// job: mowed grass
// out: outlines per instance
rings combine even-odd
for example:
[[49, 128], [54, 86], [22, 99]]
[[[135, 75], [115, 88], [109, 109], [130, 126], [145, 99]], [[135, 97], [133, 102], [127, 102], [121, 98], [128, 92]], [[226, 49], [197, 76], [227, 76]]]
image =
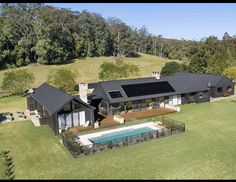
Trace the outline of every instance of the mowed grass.
[[29, 121], [22, 121], [9, 124], [0, 124], [0, 148], [3, 150], [10, 150], [13, 157], [16, 168], [15, 172], [18, 179], [236, 179], [236, 147], [235, 143], [236, 139], [236, 133], [235, 114], [236, 104], [227, 100], [212, 103], [208, 103], [185, 105], [181, 106], [181, 112], [167, 115], [167, 116], [186, 123], [186, 132], [181, 134], [175, 135], [133, 145], [96, 154], [82, 158], [74, 159], [68, 151], [63, 146], [58, 139], [47, 126], [36, 127]]
[[[17, 68], [18, 69], [26, 69], [30, 72], [33, 73], [36, 79], [33, 85], [34, 87], [38, 87], [39, 85], [47, 80], [48, 75], [52, 74], [54, 71], [60, 68], [64, 68], [72, 70], [76, 75], [76, 80], [78, 83], [81, 82], [85, 82], [87, 83], [99, 81], [98, 74], [100, 71], [100, 65], [104, 62], [115, 62], [116, 58], [112, 57], [93, 57], [95, 58], [76, 59], [74, 63], [62, 65], [30, 65], [25, 67]], [[139, 54], [142, 56], [135, 58], [123, 58], [123, 60], [127, 63], [134, 64], [138, 66], [140, 70], [140, 75], [137, 77], [142, 77], [151, 76], [153, 70], [154, 71], [160, 71], [166, 62], [171, 61], [167, 59], [145, 54]], [[2, 83], [4, 72], [5, 72], [10, 70], [6, 70], [4, 71], [0, 71], [0, 83]]]
[[26, 97], [20, 96], [8, 96], [10, 97], [1, 98], [0, 101], [0, 113], [3, 112], [15, 112], [20, 111], [24, 112], [27, 108], [27, 104]]

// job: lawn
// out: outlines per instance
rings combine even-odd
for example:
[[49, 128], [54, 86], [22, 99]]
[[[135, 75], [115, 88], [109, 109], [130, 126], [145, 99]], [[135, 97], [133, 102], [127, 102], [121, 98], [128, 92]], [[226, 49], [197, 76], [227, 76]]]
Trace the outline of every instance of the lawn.
[[20, 96], [8, 96], [10, 97], [0, 98], [0, 112], [15, 112], [20, 111], [24, 112], [25, 111], [27, 106], [26, 105], [26, 97]]
[[[194, 104], [181, 106], [181, 112], [167, 115], [167, 116], [186, 123], [186, 132], [181, 134], [175, 135], [133, 145], [96, 154], [82, 158], [74, 159], [68, 151], [63, 146], [58, 139], [47, 126], [36, 127], [29, 121], [22, 121], [9, 124], [0, 124], [0, 147], [4, 150], [9, 150], [13, 156], [16, 169], [15, 173], [17, 179], [118, 179], [220, 179], [236, 179], [236, 159], [235, 155], [236, 149], [236, 145], [234, 145], [236, 138], [235, 112], [236, 104], [227, 100], [212, 103]], [[133, 122], [143, 122], [143, 120]]]

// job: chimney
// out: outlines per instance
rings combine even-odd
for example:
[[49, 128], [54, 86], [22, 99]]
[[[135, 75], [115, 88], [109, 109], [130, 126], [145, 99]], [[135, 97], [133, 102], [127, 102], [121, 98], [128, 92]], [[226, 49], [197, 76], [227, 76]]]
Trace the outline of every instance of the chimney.
[[86, 102], [87, 104], [88, 102], [87, 98], [88, 84], [84, 83], [79, 83], [79, 95], [82, 101]]
[[160, 73], [158, 72], [154, 72], [156, 71], [152, 72], [152, 76], [156, 78], [156, 79], [160, 79]]

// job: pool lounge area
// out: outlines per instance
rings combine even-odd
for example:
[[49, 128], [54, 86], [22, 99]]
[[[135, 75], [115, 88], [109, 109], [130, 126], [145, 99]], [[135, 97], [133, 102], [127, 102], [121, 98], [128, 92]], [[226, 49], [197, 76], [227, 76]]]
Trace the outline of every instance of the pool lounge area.
[[123, 138], [128, 137], [136, 136], [141, 134], [149, 132], [154, 130], [158, 130], [160, 131], [165, 127], [155, 124], [157, 123], [152, 122], [148, 122], [146, 123], [138, 124], [130, 126], [113, 129], [105, 131], [98, 132], [82, 135], [78, 135], [79, 139], [79, 142], [84, 146], [92, 147], [94, 143], [95, 144], [99, 144], [111, 141], [116, 141]]

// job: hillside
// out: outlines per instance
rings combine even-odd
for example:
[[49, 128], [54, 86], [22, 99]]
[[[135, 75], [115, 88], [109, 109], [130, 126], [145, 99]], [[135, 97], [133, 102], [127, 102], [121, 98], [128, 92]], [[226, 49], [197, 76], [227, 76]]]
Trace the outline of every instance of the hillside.
[[[31, 65], [16, 69], [21, 69], [26, 68], [29, 72], [33, 73], [36, 79], [32, 87], [38, 87], [42, 83], [46, 81], [48, 75], [57, 69], [61, 68], [65, 68], [73, 70], [76, 73], [77, 77], [76, 79], [78, 83], [81, 82], [85, 82], [87, 83], [99, 81], [98, 74], [100, 70], [100, 66], [103, 62], [108, 61], [110, 62], [115, 61], [115, 58], [109, 57], [99, 57], [95, 58], [88, 58], [80, 60], [76, 60], [74, 63], [63, 65]], [[124, 58], [124, 62], [135, 64], [139, 67], [140, 71], [139, 77], [144, 77], [151, 76], [152, 71], [160, 71], [164, 64], [170, 60], [150, 55], [144, 54], [139, 54], [142, 55], [138, 58]], [[5, 112], [10, 111], [8, 112], [25, 111], [26, 109], [26, 101], [25, 97], [19, 96], [13, 96], [9, 97], [0, 99], [0, 111]], [[8, 69], [4, 71], [0, 71], [0, 84], [2, 83], [4, 72], [9, 71]]]
[[[81, 82], [86, 82], [86, 83], [99, 81], [98, 74], [100, 70], [100, 65], [104, 62], [111, 62], [115, 61], [115, 57], [96, 57], [92, 58], [87, 58], [79, 60], [77, 59], [74, 63], [63, 65], [31, 65], [16, 69], [21, 69], [25, 68], [29, 71], [34, 74], [35, 78], [36, 78], [33, 86], [36, 87], [47, 80], [47, 76], [51, 73], [57, 69], [61, 68], [65, 68], [73, 70], [76, 73], [77, 77], [76, 79], [78, 83]], [[140, 54], [141, 56], [137, 58], [124, 58], [125, 63], [130, 63], [134, 64], [138, 66], [140, 70], [140, 74], [139, 77], [142, 77], [151, 76], [152, 71], [160, 71], [162, 67], [165, 63], [169, 61], [168, 59], [158, 57], [150, 55], [144, 54]], [[0, 71], [0, 83], [2, 83], [3, 76], [4, 72], [8, 71], [10, 70], [5, 70], [7, 71]]]

